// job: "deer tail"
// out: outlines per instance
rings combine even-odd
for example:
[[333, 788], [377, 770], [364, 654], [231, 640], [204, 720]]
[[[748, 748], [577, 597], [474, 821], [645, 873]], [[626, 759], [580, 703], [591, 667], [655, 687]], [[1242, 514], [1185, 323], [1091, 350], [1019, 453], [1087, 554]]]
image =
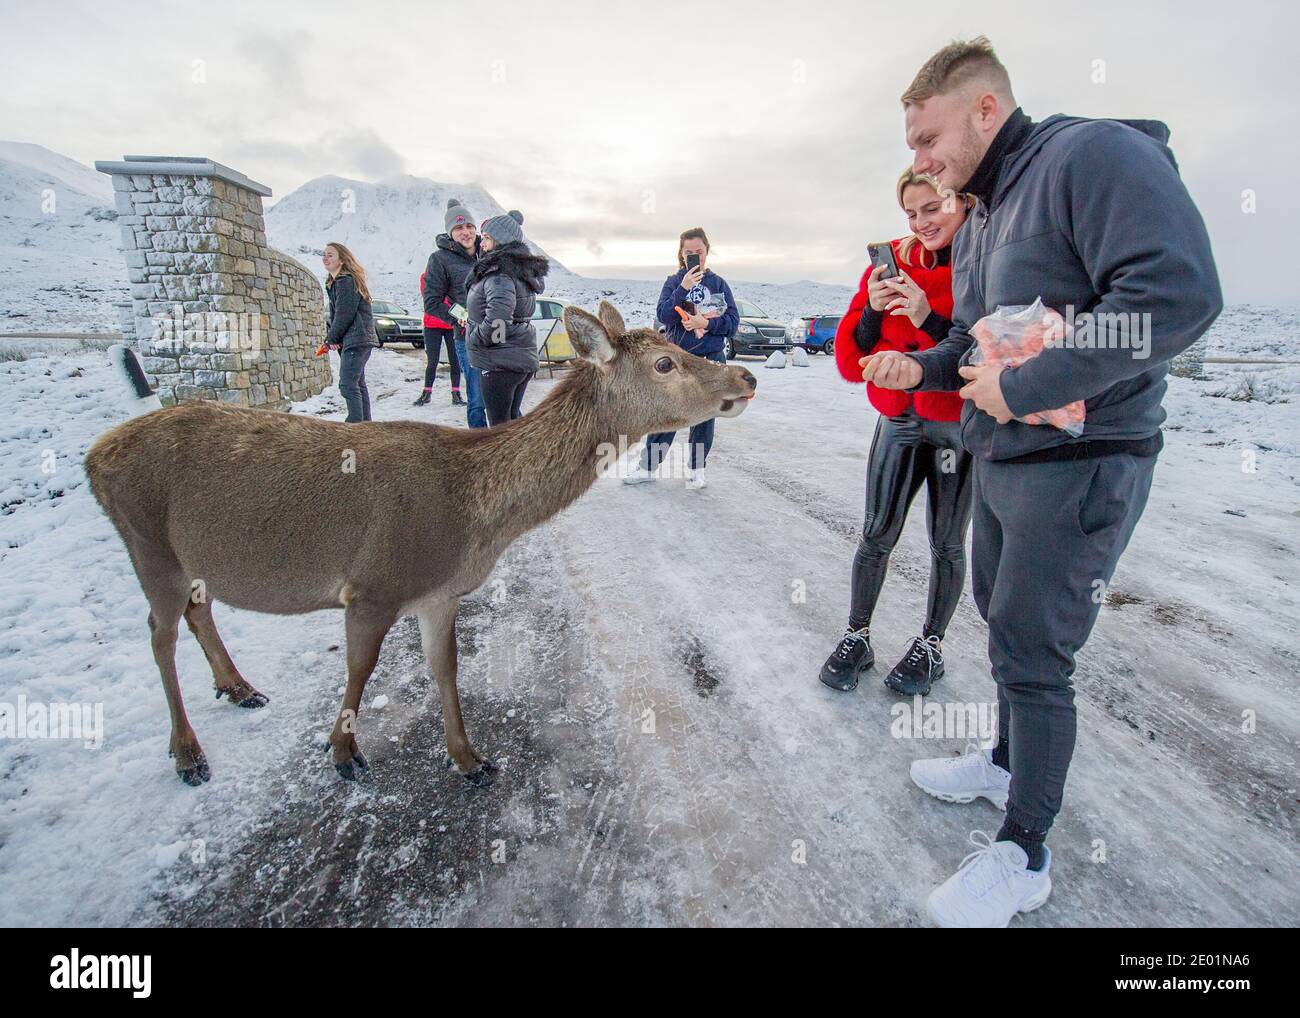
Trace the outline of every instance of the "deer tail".
[[109, 353], [124, 388], [127, 409], [133, 417], [161, 408], [161, 403], [157, 395], [151, 388], [135, 351], [125, 344], [115, 344], [109, 348]]

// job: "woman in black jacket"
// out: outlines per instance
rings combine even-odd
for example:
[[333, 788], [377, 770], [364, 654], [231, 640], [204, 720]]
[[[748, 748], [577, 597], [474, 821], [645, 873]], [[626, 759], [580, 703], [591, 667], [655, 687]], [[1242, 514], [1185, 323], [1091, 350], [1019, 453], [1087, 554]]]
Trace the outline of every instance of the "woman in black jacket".
[[326, 286], [329, 303], [329, 323], [326, 344], [340, 354], [339, 390], [348, 407], [347, 423], [371, 421], [371, 406], [364, 373], [370, 354], [378, 344], [371, 305], [371, 297], [364, 270], [347, 247], [332, 241], [325, 248], [321, 261], [328, 274]]
[[536, 296], [542, 292], [549, 265], [544, 257], [533, 254], [522, 240], [522, 214], [513, 210], [483, 223], [480, 258], [469, 276], [467, 346], [471, 365], [482, 371], [483, 397], [490, 427], [520, 417], [526, 386], [539, 366], [538, 341], [531, 319], [536, 306]]

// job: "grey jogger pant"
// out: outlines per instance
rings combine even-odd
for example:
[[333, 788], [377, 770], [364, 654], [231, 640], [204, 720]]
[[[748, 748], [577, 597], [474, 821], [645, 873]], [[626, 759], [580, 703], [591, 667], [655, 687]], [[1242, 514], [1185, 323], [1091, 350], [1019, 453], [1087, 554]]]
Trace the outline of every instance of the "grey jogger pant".
[[1122, 453], [1094, 458], [1021, 464], [976, 459], [971, 572], [974, 600], [989, 629], [989, 658], [998, 693], [999, 735], [1009, 739], [1011, 781], [1007, 818], [1029, 830], [1046, 832], [1059, 811], [1077, 730], [1072, 679], [1076, 654], [1087, 640], [1117, 563], [1146, 505], [1156, 458]]

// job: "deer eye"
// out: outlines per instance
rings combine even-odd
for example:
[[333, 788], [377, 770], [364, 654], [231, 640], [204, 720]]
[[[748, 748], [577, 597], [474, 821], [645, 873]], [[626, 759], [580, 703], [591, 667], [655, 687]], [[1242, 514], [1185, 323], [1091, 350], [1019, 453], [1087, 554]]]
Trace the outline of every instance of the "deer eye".
[[666, 374], [672, 371], [675, 366], [672, 358], [664, 356], [657, 360], [654, 366], [657, 372]]

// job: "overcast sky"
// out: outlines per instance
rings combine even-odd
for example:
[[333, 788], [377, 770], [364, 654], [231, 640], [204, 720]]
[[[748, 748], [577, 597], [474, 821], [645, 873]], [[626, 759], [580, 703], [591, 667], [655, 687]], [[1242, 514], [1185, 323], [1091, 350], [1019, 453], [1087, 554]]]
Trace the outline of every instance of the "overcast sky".
[[[897, 236], [906, 228], [893, 196], [893, 179], [908, 161], [898, 97], [922, 61], [951, 38], [988, 34], [1010, 72], [1018, 101], [1035, 120], [1053, 113], [1162, 119], [1172, 127], [1171, 145], [1210, 228], [1229, 300], [1296, 304], [1297, 191], [1287, 175], [1297, 167], [1300, 21], [1291, 2], [888, 3], [862, 2], [525, 3], [507, 0], [395, 3], [32, 3], [0, 0], [1, 137], [36, 142], [84, 162], [130, 154], [204, 155], [226, 163], [284, 194], [313, 177], [330, 173], [369, 181], [404, 173], [446, 181], [481, 181], [504, 206], [524, 210], [530, 237], [561, 261], [583, 274], [657, 276], [673, 268], [676, 234], [690, 225], [708, 228], [717, 269], [737, 279], [856, 283], [869, 241]], [[1255, 192], [1255, 213], [1242, 211], [1247, 189]]]

